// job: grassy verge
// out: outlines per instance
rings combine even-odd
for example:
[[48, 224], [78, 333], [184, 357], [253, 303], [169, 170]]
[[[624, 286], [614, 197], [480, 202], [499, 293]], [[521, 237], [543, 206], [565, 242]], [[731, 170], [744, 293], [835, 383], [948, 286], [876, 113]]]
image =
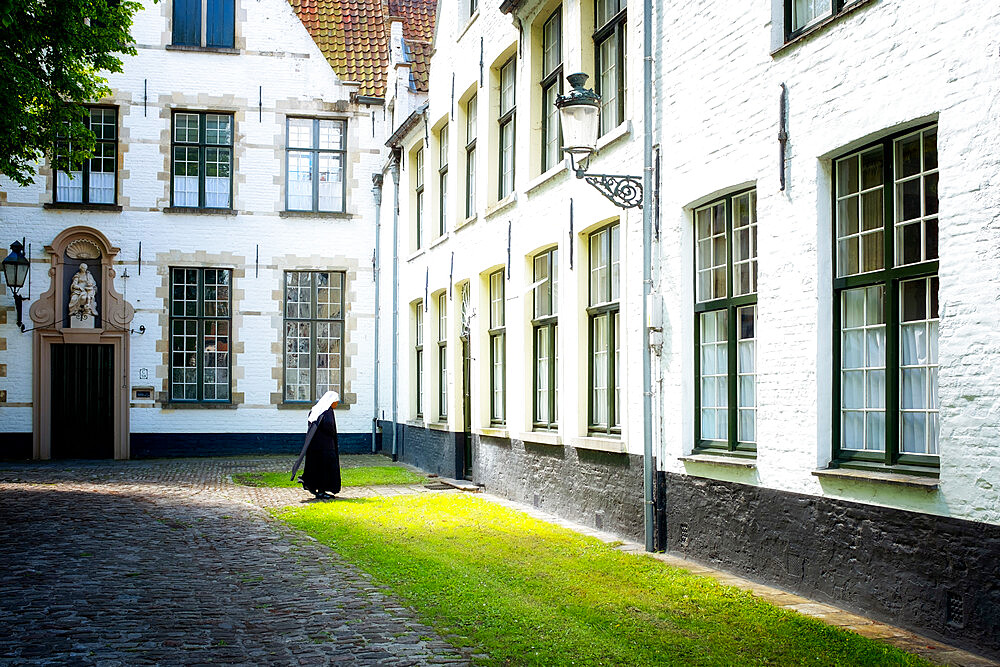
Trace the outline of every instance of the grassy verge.
[[647, 665], [821, 664], [826, 665], [922, 665], [927, 663], [898, 649], [770, 605], [748, 593], [666, 565], [653, 559], [625, 554], [597, 541], [468, 495], [433, 495], [351, 500], [280, 511], [278, 516], [335, 549], [416, 608], [423, 618], [454, 641], [489, 654], [488, 665], [582, 664]]
[[[393, 466], [370, 466], [364, 467], [342, 468], [341, 473], [342, 487], [384, 485], [399, 485], [418, 484], [425, 481], [424, 477], [401, 467]], [[233, 481], [238, 484], [246, 486], [263, 487], [302, 487], [298, 481], [291, 481], [289, 472], [253, 472], [233, 474]]]

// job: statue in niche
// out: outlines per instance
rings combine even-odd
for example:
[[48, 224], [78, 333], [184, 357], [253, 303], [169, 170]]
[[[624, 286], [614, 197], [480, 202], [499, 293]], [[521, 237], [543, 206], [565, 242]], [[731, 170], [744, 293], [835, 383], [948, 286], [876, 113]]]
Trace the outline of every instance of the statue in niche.
[[98, 315], [96, 290], [97, 286], [95, 279], [89, 271], [86, 263], [80, 263], [78, 272], [74, 276], [70, 288], [69, 315], [82, 321], [90, 319]]

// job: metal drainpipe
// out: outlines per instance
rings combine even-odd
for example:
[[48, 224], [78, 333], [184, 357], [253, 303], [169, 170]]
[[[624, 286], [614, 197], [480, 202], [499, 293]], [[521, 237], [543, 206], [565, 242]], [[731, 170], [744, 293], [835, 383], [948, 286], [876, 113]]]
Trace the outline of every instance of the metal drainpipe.
[[376, 453], [376, 443], [378, 427], [379, 407], [379, 348], [380, 302], [380, 217], [382, 194], [383, 174], [379, 172], [372, 175], [373, 186], [372, 190], [375, 206], [375, 243], [373, 272], [375, 284], [374, 363], [373, 410], [372, 431], [372, 453]]
[[398, 317], [398, 288], [399, 206], [399, 152], [395, 149], [389, 167], [394, 187], [393, 219], [393, 261], [392, 274], [393, 278], [392, 293], [392, 461], [398, 460], [397, 436], [398, 426]]
[[652, 249], [652, 140], [653, 126], [652, 103], [652, 2], [643, 2], [643, 78], [643, 138], [644, 144], [643, 195], [643, 330], [645, 335], [643, 361], [643, 429], [644, 441], [643, 464], [645, 548], [649, 553], [654, 550], [653, 460], [652, 453], [652, 399], [650, 335], [648, 312], [652, 283], [651, 269]]

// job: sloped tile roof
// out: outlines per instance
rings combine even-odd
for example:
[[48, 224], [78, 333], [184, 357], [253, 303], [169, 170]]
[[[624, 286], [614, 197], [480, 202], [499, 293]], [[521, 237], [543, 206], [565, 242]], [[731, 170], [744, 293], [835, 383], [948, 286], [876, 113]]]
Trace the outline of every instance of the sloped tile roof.
[[[288, 0], [290, 4], [338, 76], [345, 80], [360, 82], [359, 95], [381, 97], [385, 95], [385, 72], [389, 62], [389, 39], [388, 16], [397, 16], [403, 19], [403, 34], [415, 63], [414, 86], [419, 90], [426, 90], [427, 70], [437, 0]], [[410, 40], [421, 41], [427, 44], [411, 44]]]
[[361, 83], [358, 95], [383, 97], [385, 92], [385, 70], [388, 64], [388, 30], [384, 14], [383, 0], [289, 0], [290, 4], [338, 76], [345, 80]]
[[410, 76], [413, 87], [417, 92], [428, 92], [428, 75], [430, 54], [432, 49], [430, 42], [404, 39], [404, 43], [406, 47], [407, 58], [412, 64], [410, 71]]

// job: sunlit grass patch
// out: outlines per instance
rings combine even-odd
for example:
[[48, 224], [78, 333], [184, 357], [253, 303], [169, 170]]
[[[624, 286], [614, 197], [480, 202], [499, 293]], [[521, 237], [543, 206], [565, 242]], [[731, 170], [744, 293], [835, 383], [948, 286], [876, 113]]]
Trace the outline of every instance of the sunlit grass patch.
[[[404, 468], [395, 466], [372, 466], [368, 467], [359, 467], [341, 468], [342, 487], [384, 485], [401, 485], [418, 484], [425, 481], [424, 477]], [[251, 472], [234, 474], [233, 481], [239, 485], [258, 487], [280, 487], [284, 488], [301, 487], [301, 483], [290, 480], [290, 472]]]
[[414, 606], [425, 620], [454, 641], [490, 655], [487, 664], [731, 665], [736, 664], [908, 665], [927, 664], [898, 649], [773, 606], [745, 592], [644, 557], [622, 553], [601, 542], [468, 495], [443, 494], [340, 501], [281, 511], [278, 516], [327, 544]]

